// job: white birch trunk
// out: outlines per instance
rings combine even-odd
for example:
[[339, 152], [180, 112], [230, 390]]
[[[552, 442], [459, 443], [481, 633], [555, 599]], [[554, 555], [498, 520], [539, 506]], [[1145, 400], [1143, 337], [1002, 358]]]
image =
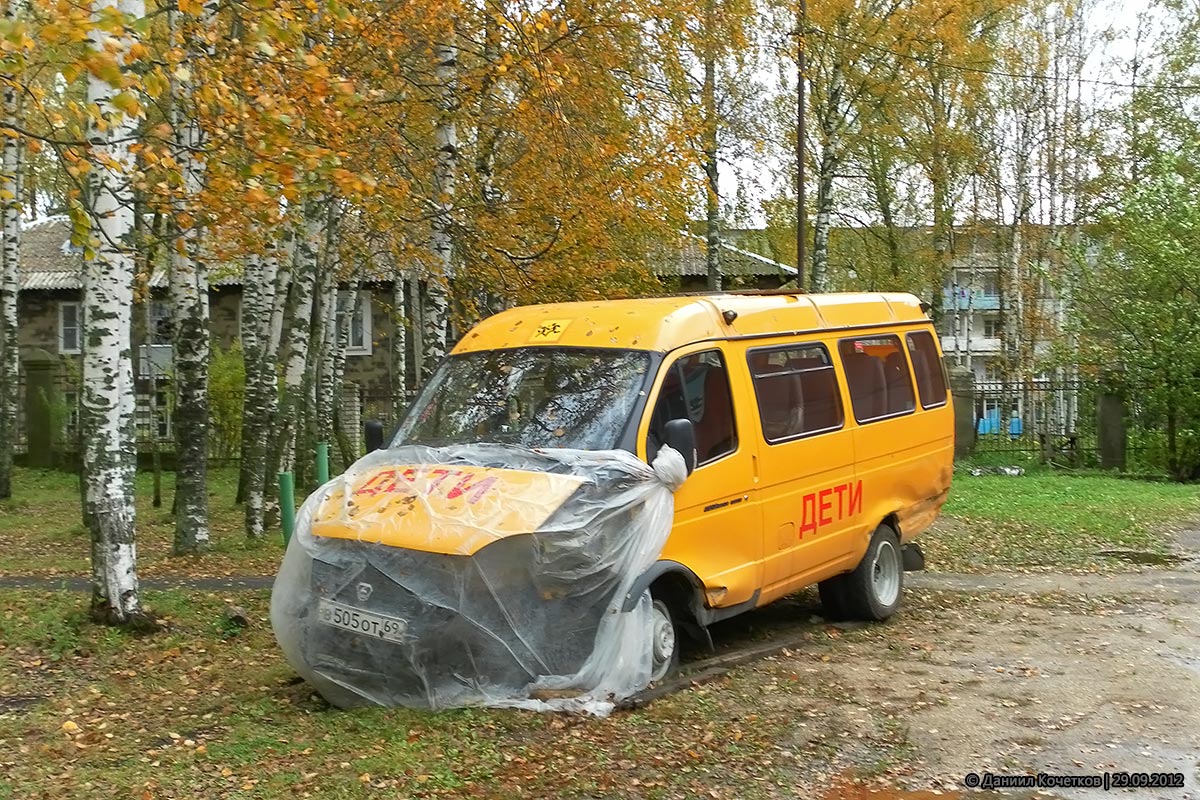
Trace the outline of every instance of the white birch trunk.
[[813, 248], [810, 284], [812, 293], [827, 292], [829, 287], [828, 265], [829, 261], [829, 241], [832, 223], [834, 171], [838, 162], [834, 150], [835, 144], [826, 136], [818, 163], [818, 188], [816, 202], [816, 212], [813, 225]]
[[437, 103], [439, 118], [434, 133], [436, 152], [434, 175], [434, 213], [431, 225], [431, 248], [437, 273], [429, 275], [424, 322], [424, 359], [422, 366], [423, 377], [427, 378], [446, 355], [451, 288], [454, 275], [454, 258], [452, 232], [452, 214], [459, 154], [454, 113], [457, 70], [457, 47], [453, 42], [454, 30], [446, 32], [451, 41], [435, 46], [434, 54], [437, 61], [435, 76], [440, 91]]
[[266, 492], [268, 484], [267, 466], [271, 428], [278, 402], [278, 393], [275, 368], [279, 344], [279, 330], [282, 324], [283, 306], [287, 296], [287, 271], [281, 270], [274, 248], [269, 246], [266, 255], [248, 259], [243, 293], [242, 340], [246, 372], [246, 387], [243, 432], [243, 455], [246, 478], [245, 528], [248, 539], [260, 539], [265, 533]]
[[282, 354], [284, 361], [284, 382], [276, 421], [278, 427], [276, 441], [278, 471], [293, 471], [296, 464], [296, 449], [300, 432], [303, 428], [306, 392], [305, 381], [311, 335], [313, 302], [316, 286], [319, 239], [313, 237], [307, 208], [314, 201], [309, 200], [303, 218], [293, 223], [302, 231], [294, 250], [292, 287], [287, 320], [288, 326], [286, 346]]
[[[194, 87], [187, 70], [176, 71], [176, 77], [173, 111], [177, 156], [180, 165], [183, 190], [174, 207], [174, 231], [177, 238], [171, 251], [170, 290], [172, 309], [176, 407], [174, 424], [176, 444], [176, 519], [174, 553], [178, 555], [202, 552], [209, 547], [209, 535], [207, 489], [208, 422], [208, 367], [210, 356], [208, 270], [202, 250], [203, 222], [198, 202], [205, 180], [205, 165], [200, 153], [206, 140], [192, 108]], [[208, 27], [215, 12], [215, 3], [210, 0], [203, 5], [200, 27]], [[188, 46], [189, 61], [201, 59], [205, 51], [193, 45]]]
[[416, 386], [410, 388], [419, 388], [422, 384], [422, 366], [424, 362], [424, 328], [425, 313], [420, 280], [416, 274], [410, 274], [408, 278], [409, 296], [410, 330], [412, 341], [413, 371]]
[[[19, 276], [22, 194], [21, 178], [23, 150], [21, 140], [15, 136], [4, 136], [0, 168], [0, 231], [4, 239], [0, 256], [0, 498], [12, 497], [11, 481], [17, 430], [19, 371], [18, 322]], [[14, 76], [7, 76], [3, 91], [3, 124], [10, 127], [17, 124], [20, 112], [19, 97]], [[4, 7], [6, 21], [13, 23], [21, 11], [19, 0], [7, 0]]]
[[[243, 398], [243, 416], [240, 471], [244, 494], [244, 513], [247, 535], [251, 538], [262, 536], [262, 484], [264, 471], [260, 409], [262, 404], [260, 375], [264, 346], [258, 322], [264, 315], [270, 319], [269, 303], [265, 302], [264, 274], [265, 268], [264, 260], [258, 254], [251, 254], [245, 259], [240, 313], [241, 317], [240, 337], [245, 375], [245, 388]], [[251, 489], [257, 477], [258, 493]], [[257, 520], [256, 528], [252, 520]]]
[[332, 340], [332, 352], [328, 359], [329, 369], [326, 389], [332, 404], [330, 424], [333, 435], [336, 439], [342, 456], [343, 468], [348, 467], [357, 456], [350, 439], [341, 424], [346, 353], [350, 339], [352, 315], [359, 300], [359, 291], [360, 287], [358, 279], [355, 275], [350, 279], [347, 293], [338, 296], [331, 330]]
[[393, 418], [397, 423], [407, 406], [407, 335], [406, 327], [409, 323], [405, 313], [406, 291], [406, 279], [402, 273], [396, 275], [393, 281], [392, 302], [393, 329], [391, 341], [392, 371]]
[[[132, 194], [129, 181], [135, 167], [129, 144], [139, 120], [114, 107], [110, 100], [120, 91], [94, 75], [88, 76], [87, 100], [98, 116], [89, 116], [87, 137], [92, 152], [86, 197], [93, 226], [92, 238], [96, 248], [85, 251], [84, 284], [84, 338], [81, 415], [85, 489], [85, 518], [92, 540], [93, 574], [92, 613], [96, 618], [115, 624], [128, 624], [142, 620], [136, 566], [134, 479], [136, 453], [134, 435], [135, 393], [130, 348], [134, 266], [129, 240], [134, 227]], [[124, 33], [115, 37], [96, 29], [90, 33], [92, 45], [97, 51], [109, 51], [124, 63], [134, 42], [132, 28], [127, 27]], [[92, 8], [97, 18], [115, 7], [132, 20], [144, 16], [143, 0], [97, 0]]]
[[338, 276], [340, 265], [338, 250], [338, 222], [335, 200], [327, 198], [320, 212], [325, 215], [324, 244], [319, 264], [319, 285], [318, 302], [314, 303], [313, 329], [310, 341], [309, 368], [310, 419], [307, 439], [314, 444], [319, 442], [332, 443], [334, 407], [338, 399], [332, 385], [337, 343], [336, 329], [338, 306]]
[[833, 197], [835, 172], [840, 163], [842, 128], [845, 111], [842, 107], [845, 88], [845, 79], [841, 66], [835, 62], [831, 67], [825, 103], [821, 116], [821, 150], [818, 162], [816, 213], [813, 226], [813, 248], [810, 286], [813, 293], [828, 291], [829, 240], [832, 224]]
[[716, 20], [715, 0], [706, 0], [704, 16], [704, 70], [702, 90], [703, 120], [703, 167], [706, 179], [705, 206], [706, 213], [705, 242], [707, 288], [711, 291], [719, 291], [723, 288], [720, 261], [720, 201], [718, 156], [718, 121], [715, 95], [716, 71], [716, 61], [714, 41]]

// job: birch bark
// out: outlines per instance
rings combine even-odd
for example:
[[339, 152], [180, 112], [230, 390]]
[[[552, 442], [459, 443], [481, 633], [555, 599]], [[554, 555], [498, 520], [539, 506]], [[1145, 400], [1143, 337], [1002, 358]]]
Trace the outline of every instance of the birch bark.
[[342, 408], [346, 352], [349, 345], [353, 313], [358, 302], [360, 286], [357, 275], [352, 275], [348, 284], [348, 291], [338, 297], [332, 333], [334, 340], [332, 357], [330, 359], [329, 390], [332, 401], [331, 428], [341, 454], [343, 468], [347, 468], [358, 456], [342, 424]]
[[397, 273], [393, 281], [392, 294], [393, 331], [391, 340], [392, 370], [393, 419], [398, 422], [407, 406], [407, 330], [408, 320], [405, 313], [406, 289], [406, 279], [403, 273]]
[[[135, 452], [134, 423], [135, 402], [130, 333], [133, 299], [134, 263], [130, 239], [134, 227], [132, 193], [128, 180], [135, 166], [129, 145], [139, 120], [111, 102], [120, 90], [93, 73], [88, 76], [87, 101], [95, 113], [87, 117], [91, 164], [85, 198], [92, 227], [92, 246], [86, 248], [84, 263], [84, 333], [81, 416], [85, 489], [85, 520], [92, 540], [92, 614], [99, 620], [114, 624], [130, 624], [145, 620], [139, 598], [136, 560], [134, 490]], [[116, 58], [124, 71], [129, 70], [135, 35], [131, 26], [116, 34], [104, 32], [97, 24], [88, 36], [95, 51]], [[92, 13], [97, 22], [114, 7], [131, 22], [145, 15], [143, 0], [95, 0]]]
[[705, 206], [706, 210], [705, 248], [706, 262], [707, 286], [710, 291], [719, 291], [723, 288], [720, 263], [719, 170], [717, 159], [718, 151], [718, 121], [716, 103], [716, 76], [715, 33], [716, 17], [715, 0], [706, 0], [704, 16], [704, 70], [702, 90], [702, 101], [704, 118], [703, 145], [703, 167], [706, 178]]
[[[3, 245], [0, 254], [0, 498], [12, 497], [11, 480], [15, 447], [19, 377], [18, 320], [21, 198], [21, 141], [14, 137], [4, 137], [3, 150], [0, 160], [0, 202]], [[3, 100], [5, 121], [15, 122], [17, 110], [17, 92], [11, 83], [5, 86]]]
[[265, 532], [268, 444], [271, 439], [271, 424], [279, 401], [275, 367], [278, 351], [284, 304], [288, 293], [288, 271], [279, 269], [279, 260], [275, 249], [269, 245], [264, 256], [252, 256], [247, 262], [244, 282], [241, 337], [247, 377], [243, 430], [243, 469], [245, 473], [245, 528], [248, 539], [259, 539]]
[[311, 336], [313, 303], [316, 289], [319, 236], [314, 236], [313, 219], [319, 225], [319, 215], [312, 212], [311, 207], [318, 200], [310, 199], [305, 205], [303, 218], [294, 222], [301, 233], [295, 247], [293, 263], [293, 276], [287, 318], [288, 326], [286, 347], [283, 353], [284, 363], [284, 378], [278, 413], [275, 418], [277, 425], [275, 441], [277, 455], [275, 460], [279, 471], [293, 471], [296, 466], [296, 450], [305, 415], [306, 386], [305, 382]]
[[[14, 135], [5, 135], [0, 156], [0, 223], [3, 239], [0, 255], [0, 498], [11, 498], [11, 479], [16, 438], [19, 371], [18, 322], [19, 270], [22, 198], [22, 141]], [[8, 75], [3, 90], [3, 125], [10, 129], [18, 123], [20, 112], [19, 96], [15, 76]], [[9, 24], [15, 23], [23, 8], [23, 0], [5, 0], [4, 17]]]
[[[202, 154], [205, 143], [205, 134], [193, 112], [193, 70], [176, 70], [173, 112], [176, 150], [181, 169], [183, 191], [174, 204], [174, 231], [176, 239], [171, 251], [170, 282], [174, 368], [175, 375], [176, 505], [174, 554], [198, 553], [207, 549], [210, 540], [207, 493], [208, 417], [208, 368], [210, 353], [208, 271], [202, 250], [203, 219], [197, 202], [205, 183], [205, 165]], [[188, 62], [196, 62], [205, 55], [207, 31], [215, 14], [216, 2], [209, 0], [202, 6], [198, 32], [187, 38]]]
[[[317, 290], [314, 300], [308, 359], [305, 375], [305, 388], [308, 399], [302, 462], [305, 468], [299, 477], [315, 476], [315, 472], [308, 469], [313, 463], [316, 442], [331, 442], [334, 398], [329, 394], [336, 337], [332, 334], [336, 323], [338, 285], [337, 236], [336, 204], [332, 197], [327, 197], [314, 211], [324, 218], [322, 247], [319, 252]], [[315, 488], [315, 481], [305, 480], [300, 486]]]
[[435, 46], [436, 69], [435, 78], [439, 88], [437, 100], [438, 122], [434, 132], [436, 155], [434, 174], [434, 213], [431, 225], [431, 249], [438, 274], [431, 275], [428, 281], [424, 319], [424, 359], [421, 372], [426, 379], [446, 355], [450, 298], [450, 290], [454, 276], [454, 255], [452, 233], [452, 215], [459, 155], [455, 117], [457, 66], [457, 47], [454, 41], [455, 32], [452, 28], [446, 34], [448, 41]]
[[832, 223], [835, 172], [841, 162], [841, 142], [845, 116], [848, 112], [844, 107], [845, 78], [841, 65], [835, 62], [831, 67], [825, 101], [821, 110], [821, 150], [818, 162], [818, 188], [816, 202], [816, 212], [813, 228], [813, 254], [811, 276], [811, 292], [824, 292], [828, 290], [829, 241]]

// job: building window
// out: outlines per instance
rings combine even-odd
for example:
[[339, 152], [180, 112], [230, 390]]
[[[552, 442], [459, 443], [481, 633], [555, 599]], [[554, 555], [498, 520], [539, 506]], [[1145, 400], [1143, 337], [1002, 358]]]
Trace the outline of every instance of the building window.
[[651, 421], [646, 453], [657, 453], [659, 445], [665, 440], [665, 424], [674, 419], [690, 419], [694, 425], [698, 465], [704, 465], [735, 451], [738, 445], [727, 368], [720, 352], [715, 349], [682, 357], [669, 367], [663, 382]]
[[151, 300], [148, 337], [150, 345], [164, 346], [172, 344], [172, 324], [170, 304], [164, 300]]
[[82, 349], [82, 328], [81, 303], [73, 301], [60, 302], [58, 319], [59, 323], [59, 352], [63, 354], [80, 354]]
[[983, 320], [983, 334], [985, 338], [1000, 338], [1002, 327], [999, 317], [985, 317]]
[[79, 396], [77, 391], [67, 390], [62, 393], [62, 412], [64, 416], [62, 433], [66, 442], [75, 442], [79, 429]]
[[947, 401], [947, 388], [943, 364], [932, 336], [926, 332], [922, 331], [907, 334], [906, 338], [912, 363], [922, 407], [929, 408], [944, 405]]
[[771, 444], [805, 435], [842, 428], [843, 416], [836, 374], [826, 348], [818, 343], [780, 348], [751, 350], [748, 355], [764, 437]]
[[[346, 355], [370, 355], [372, 351], [371, 292], [357, 292], [350, 300], [352, 304], [348, 311], [349, 317], [349, 334], [346, 350]], [[345, 308], [347, 304], [343, 302], [347, 299], [347, 293], [339, 293], [339, 308]], [[338, 317], [339, 325], [343, 324], [345, 314], [339, 313]]]
[[[138, 438], [142, 441], [169, 440], [173, 435], [169, 389], [165, 386], [160, 385], [136, 396], [135, 418]], [[149, 392], [153, 392], [153, 406]]]
[[894, 335], [877, 336], [845, 339], [839, 343], [839, 350], [844, 368], [856, 420], [861, 423], [911, 412], [915, 409], [913, 386], [907, 359], [898, 337]]

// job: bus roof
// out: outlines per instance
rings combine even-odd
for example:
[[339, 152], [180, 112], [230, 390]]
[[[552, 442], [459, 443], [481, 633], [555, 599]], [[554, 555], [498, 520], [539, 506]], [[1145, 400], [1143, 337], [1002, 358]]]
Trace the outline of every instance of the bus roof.
[[483, 320], [456, 345], [454, 353], [533, 346], [592, 347], [647, 350], [665, 352], [698, 341], [833, 330], [929, 321], [918, 299], [911, 294], [879, 293], [804, 294], [803, 293], [721, 293], [523, 306], [510, 309]]

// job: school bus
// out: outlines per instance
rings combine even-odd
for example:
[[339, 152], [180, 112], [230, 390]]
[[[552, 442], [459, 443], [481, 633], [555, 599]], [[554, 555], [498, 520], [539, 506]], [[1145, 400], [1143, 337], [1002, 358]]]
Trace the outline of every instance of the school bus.
[[[683, 452], [690, 474], [676, 493], [673, 529], [656, 565], [638, 578], [625, 601], [630, 608], [648, 591], [654, 600], [654, 680], [676, 665], [682, 634], [706, 641], [708, 625], [816, 584], [828, 616], [883, 620], [900, 606], [905, 567], [920, 568], [924, 559], [911, 541], [931, 524], [949, 493], [953, 453], [953, 416], [937, 335], [922, 303], [909, 294], [720, 293], [518, 307], [485, 319], [463, 337], [423, 389], [392, 442], [432, 446], [494, 441], [534, 448], [624, 449], [650, 462], [664, 444]], [[444, 542], [444, 553], [472, 554], [487, 542]]]

